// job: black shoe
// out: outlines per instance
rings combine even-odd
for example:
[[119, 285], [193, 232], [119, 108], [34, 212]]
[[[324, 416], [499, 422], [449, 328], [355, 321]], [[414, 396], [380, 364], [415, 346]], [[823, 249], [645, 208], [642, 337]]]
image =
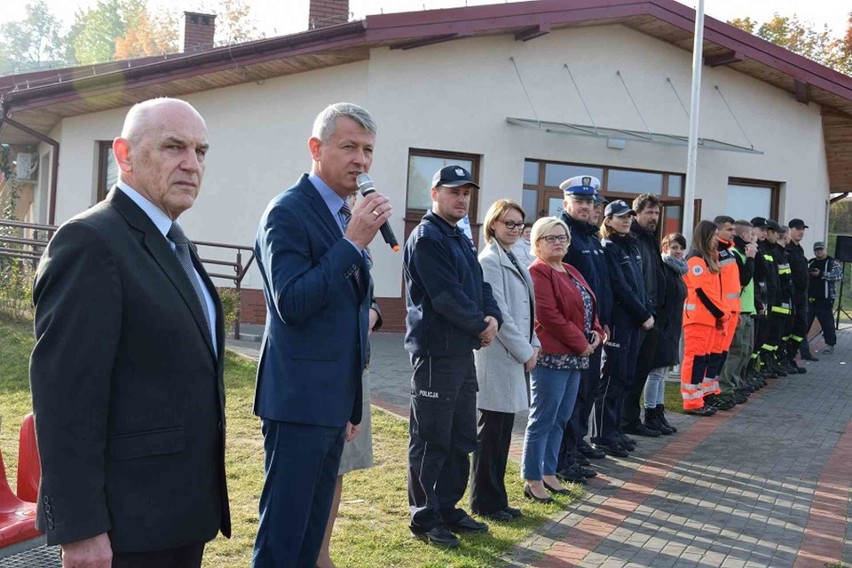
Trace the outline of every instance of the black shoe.
[[522, 516], [523, 516], [522, 511], [518, 508], [508, 507], [504, 510], [514, 518], [518, 518]]
[[605, 453], [597, 449], [592, 446], [587, 442], [585, 440], [581, 440], [578, 444], [578, 452], [584, 456], [589, 459], [604, 459]]
[[793, 362], [788, 361], [783, 367], [785, 372], [789, 375], [794, 375], [799, 373], [799, 369], [797, 365]]
[[418, 539], [435, 546], [447, 548], [457, 548], [461, 545], [459, 539], [451, 532], [440, 525], [428, 531], [418, 531], [411, 529], [413, 536]]
[[798, 374], [805, 374], [807, 373], [807, 369], [803, 367], [797, 367], [797, 370]]
[[637, 420], [626, 425], [622, 425], [622, 429], [627, 433], [647, 437], [658, 437], [662, 434], [658, 430], [654, 430], [649, 428], [641, 422]]
[[597, 472], [593, 469], [586, 467], [580, 466], [579, 469], [581, 474], [586, 478], [592, 478], [598, 476]]
[[529, 485], [524, 484], [524, 493], [525, 497], [536, 502], [548, 504], [555, 501], [549, 496], [545, 498], [541, 498], [534, 495]]
[[809, 350], [801, 350], [800, 355], [802, 359], [808, 361], [817, 362], [820, 360], [814, 356]]
[[488, 532], [488, 525], [485, 523], [477, 521], [468, 515], [465, 515], [464, 517], [454, 522], [449, 523], [445, 522], [441, 524], [447, 529], [454, 532]]
[[513, 520], [515, 517], [507, 511], [503, 510], [499, 510], [491, 513], [480, 515], [482, 516], [496, 522], [505, 522]]
[[662, 424], [657, 415], [656, 408], [645, 408], [645, 416], [644, 423], [645, 427], [659, 432], [663, 435], [670, 435], [674, 432], [670, 428]]
[[[581, 466], [574, 464], [556, 472], [557, 478], [566, 482], [586, 484], [586, 479], [581, 470]], [[553, 489], [544, 481], [545, 488], [546, 488], [557, 493], [562, 493], [561, 491], [557, 491]]]
[[734, 407], [736, 404], [734, 400], [727, 395], [708, 395], [705, 399], [705, 404], [714, 407], [719, 410], [727, 411]]
[[744, 394], [740, 393], [734, 393], [733, 397], [736, 404], [742, 404], [748, 401], [748, 397]]
[[705, 406], [699, 409], [694, 409], [684, 410], [684, 414], [699, 416], [703, 416], [703, 417], [715, 415], [716, 411], [713, 407]]
[[623, 444], [631, 445], [632, 446], [636, 446], [637, 444], [636, 440], [626, 435], [623, 431], [619, 431], [619, 436]]
[[620, 457], [629, 457], [629, 451], [619, 444], [617, 443], [605, 443], [602, 442], [598, 443], [594, 443], [594, 447], [602, 451], [606, 454], [611, 456]]
[[661, 424], [671, 429], [673, 433], [677, 433], [677, 428], [669, 423], [666, 418], [665, 413], [665, 409], [664, 404], [658, 404], [656, 407], [656, 414]]
[[576, 463], [581, 466], [587, 466], [591, 464], [590, 460], [584, 455], [578, 451], [573, 453], [572, 451], [571, 456]]

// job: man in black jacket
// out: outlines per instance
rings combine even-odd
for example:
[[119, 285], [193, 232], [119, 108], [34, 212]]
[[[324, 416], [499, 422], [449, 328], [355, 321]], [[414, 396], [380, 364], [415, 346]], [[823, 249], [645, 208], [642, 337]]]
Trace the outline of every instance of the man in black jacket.
[[408, 483], [409, 506], [411, 518], [410, 529], [414, 536], [430, 544], [451, 548], [459, 547], [459, 541], [450, 531], [486, 532], [487, 525], [473, 519], [456, 505], [467, 489], [470, 465], [469, 455], [477, 445], [476, 402], [477, 383], [473, 351], [492, 342], [502, 322], [502, 316], [489, 285], [484, 279], [473, 244], [457, 225], [467, 215], [472, 188], [478, 188], [468, 171], [456, 164], [440, 169], [433, 178], [431, 193], [432, 208], [412, 232], [405, 246], [403, 268], [406, 286], [407, 309], [405, 347], [409, 351], [414, 369], [412, 380]]
[[797, 352], [801, 347], [803, 360], [817, 361], [818, 359], [811, 354], [807, 345], [803, 340], [807, 337], [808, 299], [808, 285], [809, 281], [808, 262], [806, 255], [801, 245], [807, 226], [802, 219], [794, 218], [788, 222], [790, 241], [786, 247], [790, 266], [794, 291], [793, 296], [793, 314], [792, 329], [788, 337], [786, 353], [791, 366], [798, 368], [795, 362]]
[[[633, 210], [637, 212], [630, 231], [638, 240], [642, 261], [642, 269], [647, 303], [655, 311], [664, 304], [665, 292], [664, 284], [665, 276], [657, 230], [661, 211], [660, 201], [655, 195], [645, 193], [633, 200]], [[657, 438], [661, 432], [649, 428], [642, 422], [640, 400], [649, 373], [652, 369], [658, 341], [659, 327], [655, 327], [645, 332], [640, 344], [635, 373], [625, 396], [622, 423], [624, 433]]]
[[[600, 181], [592, 176], [577, 176], [564, 181], [560, 186], [564, 193], [562, 220], [567, 224], [572, 236], [572, 242], [563, 260], [580, 271], [596, 296], [599, 320], [607, 335], [612, 302], [609, 274], [603, 249], [599, 239], [597, 225], [589, 223], [595, 204], [595, 197], [600, 187]], [[595, 471], [583, 469], [588, 463], [588, 458], [600, 459], [606, 456], [603, 452], [594, 448], [583, 439], [588, 433], [588, 424], [600, 378], [602, 350], [601, 344], [590, 357], [589, 368], [581, 373], [581, 380], [573, 413], [565, 430], [558, 469], [560, 476], [569, 481], [583, 482], [584, 474], [589, 475]]]
[[769, 251], [770, 244], [766, 240], [770, 225], [768, 220], [763, 217], [753, 217], [751, 221], [754, 241], [758, 248], [758, 252], [755, 258], [754, 278], [755, 282], [755, 307], [756, 311], [752, 363], [752, 372], [762, 383], [766, 383], [765, 378], [776, 377], [774, 369], [770, 364], [771, 358], [771, 346], [768, 342], [769, 326], [769, 311], [777, 293], [778, 283], [777, 269], [774, 265], [774, 259]]

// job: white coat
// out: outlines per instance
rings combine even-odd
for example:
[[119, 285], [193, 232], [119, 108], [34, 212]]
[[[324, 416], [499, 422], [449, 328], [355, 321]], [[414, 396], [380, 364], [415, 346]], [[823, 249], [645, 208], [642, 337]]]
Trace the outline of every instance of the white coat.
[[523, 364], [532, 357], [535, 347], [541, 347], [534, 331], [534, 297], [533, 284], [528, 271], [521, 263], [520, 272], [495, 240], [478, 255], [485, 281], [491, 285], [493, 295], [503, 315], [503, 323], [491, 345], [476, 351], [475, 356], [478, 385], [477, 408], [498, 412], [513, 413], [528, 409], [529, 405], [528, 389]]

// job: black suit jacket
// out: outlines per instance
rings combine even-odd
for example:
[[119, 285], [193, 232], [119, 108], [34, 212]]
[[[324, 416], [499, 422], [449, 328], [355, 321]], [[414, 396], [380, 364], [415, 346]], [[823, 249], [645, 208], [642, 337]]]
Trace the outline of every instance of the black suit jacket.
[[48, 544], [68, 543], [108, 532], [115, 552], [141, 552], [167, 549], [212, 540], [219, 530], [229, 537], [230, 521], [224, 469], [224, 362], [223, 317], [218, 295], [194, 252], [193, 259], [216, 303], [216, 352], [197, 297], [169, 244], [146, 214], [120, 190], [113, 188], [106, 200], [62, 225], [50, 243], [40, 263], [34, 285], [36, 345], [32, 355], [30, 372], [37, 437], [42, 466], [37, 527], [47, 535]]

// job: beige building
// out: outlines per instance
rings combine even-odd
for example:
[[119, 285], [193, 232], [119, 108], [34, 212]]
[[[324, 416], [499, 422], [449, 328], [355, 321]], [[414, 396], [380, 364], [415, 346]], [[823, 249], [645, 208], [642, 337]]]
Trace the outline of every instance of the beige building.
[[[0, 78], [3, 116], [0, 139], [39, 163], [31, 176], [31, 220], [58, 224], [101, 199], [116, 176], [108, 150], [131, 103], [155, 96], [180, 96], [193, 104], [207, 120], [211, 145], [202, 197], [181, 220], [193, 239], [252, 246], [259, 217], [268, 201], [311, 167], [307, 144], [314, 115], [329, 103], [345, 100], [363, 105], [374, 114], [380, 126], [371, 174], [379, 190], [391, 197], [396, 214], [392, 221], [397, 236], [407, 235], [429, 204], [430, 175], [445, 163], [462, 163], [472, 170], [483, 188], [474, 198], [471, 220], [476, 232], [491, 201], [505, 196], [522, 202], [530, 218], [559, 212], [561, 180], [583, 172], [601, 177], [607, 196], [629, 198], [644, 191], [659, 194], [665, 205], [665, 232], [680, 229], [686, 161], [694, 11], [672, 0], [618, 0], [590, 9], [587, 1], [541, 1], [371, 16], [362, 21], [346, 22], [346, 11], [337, 15], [341, 23], [296, 34], [234, 46], [86, 68]], [[811, 227], [805, 245], [825, 237], [830, 196], [852, 191], [852, 152], [844, 141], [852, 130], [852, 79], [713, 19], [707, 17], [695, 212], [702, 219], [725, 213], [738, 217], [804, 218]], [[392, 328], [401, 326], [404, 303], [400, 253], [393, 253], [379, 239], [374, 245], [376, 288]], [[243, 282], [245, 319], [262, 318], [259, 275], [249, 270]], [[231, 251], [211, 249], [207, 258], [233, 258]], [[205, 25], [199, 14], [189, 14], [186, 25]]]

